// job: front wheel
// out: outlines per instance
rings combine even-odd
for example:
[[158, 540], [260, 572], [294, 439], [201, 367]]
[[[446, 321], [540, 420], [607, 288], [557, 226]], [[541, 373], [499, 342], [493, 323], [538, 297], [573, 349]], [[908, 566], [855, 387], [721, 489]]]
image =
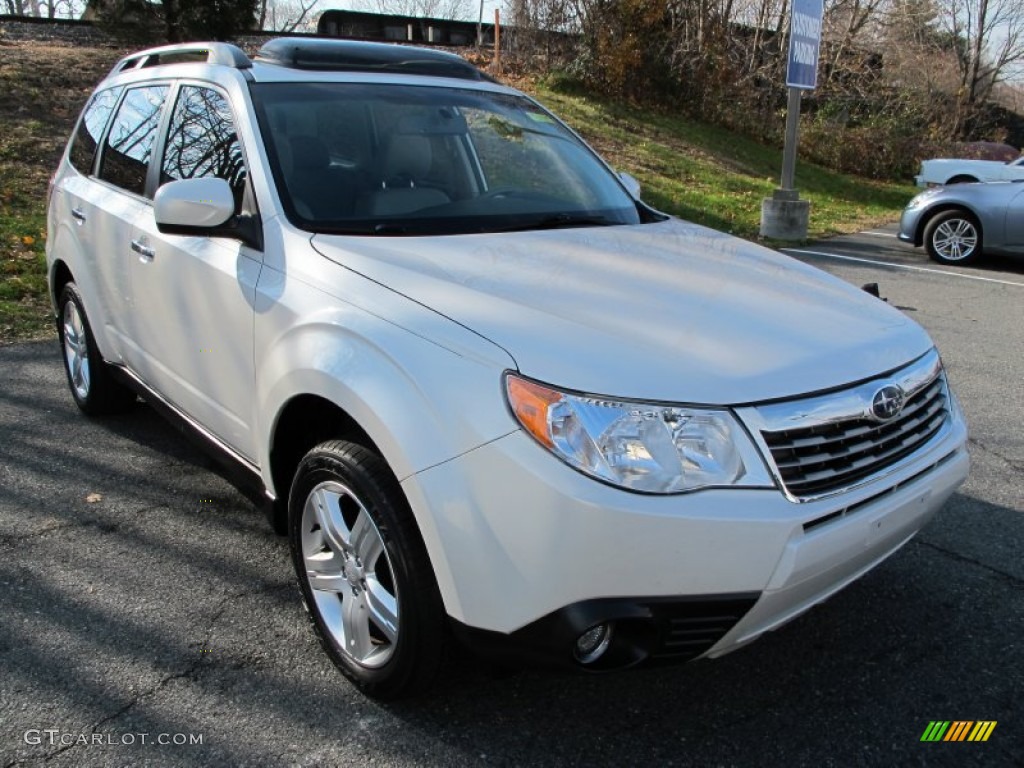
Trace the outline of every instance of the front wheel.
[[132, 405], [136, 399], [135, 394], [112, 377], [108, 365], [102, 358], [94, 339], [80, 294], [74, 281], [63, 286], [58, 302], [59, 312], [58, 330], [66, 376], [72, 396], [80, 409], [91, 416], [124, 410]]
[[980, 226], [974, 216], [962, 210], [949, 210], [938, 214], [928, 222], [924, 235], [924, 243], [930, 258], [937, 262], [950, 265], [962, 265], [975, 261], [982, 253], [982, 235]]
[[335, 665], [368, 695], [387, 700], [415, 693], [430, 685], [441, 664], [445, 623], [441, 597], [418, 529], [396, 479], [379, 456], [364, 447], [344, 441], [330, 441], [317, 446], [300, 461], [289, 499], [289, 530], [292, 555], [302, 597], [320, 641]]

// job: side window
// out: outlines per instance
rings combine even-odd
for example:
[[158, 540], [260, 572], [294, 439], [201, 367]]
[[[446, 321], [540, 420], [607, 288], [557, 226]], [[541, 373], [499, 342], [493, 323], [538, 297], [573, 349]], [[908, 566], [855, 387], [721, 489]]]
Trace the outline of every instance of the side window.
[[227, 180], [234, 192], [236, 213], [240, 213], [247, 175], [239, 142], [228, 102], [219, 92], [208, 88], [187, 85], [181, 87], [171, 120], [161, 166], [160, 183], [190, 178], [217, 177]]
[[69, 157], [72, 164], [81, 174], [88, 175], [92, 173], [94, 159], [99, 140], [121, 92], [121, 86], [101, 91], [94, 95], [86, 109], [72, 142]]
[[105, 143], [98, 177], [124, 189], [140, 195], [144, 194], [148, 165], [160, 118], [162, 106], [167, 96], [168, 85], [137, 87], [128, 91], [115, 116]]

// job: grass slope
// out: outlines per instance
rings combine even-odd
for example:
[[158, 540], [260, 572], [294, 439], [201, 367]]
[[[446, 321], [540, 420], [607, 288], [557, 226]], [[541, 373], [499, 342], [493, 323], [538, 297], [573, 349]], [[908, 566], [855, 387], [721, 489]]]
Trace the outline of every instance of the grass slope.
[[[532, 94], [571, 125], [616, 168], [631, 173], [642, 183], [644, 200], [660, 210], [749, 239], [758, 239], [762, 198], [769, 197], [780, 182], [782, 148], [767, 147], [716, 126], [692, 122], [678, 116], [626, 106], [590, 96], [561, 92], [543, 84], [531, 87]], [[802, 198], [811, 201], [809, 239], [849, 232], [895, 220], [915, 191], [912, 185], [880, 182], [839, 174], [812, 164], [797, 162], [796, 183]]]
[[74, 121], [96, 82], [111, 68], [120, 53], [109, 49], [38, 43], [0, 43], [0, 341], [43, 337], [54, 333], [46, 287], [44, 247], [46, 234], [45, 197], [49, 179], [57, 164]]
[[[53, 335], [45, 275], [45, 189], [76, 117], [95, 84], [123, 52], [115, 49], [0, 40], [0, 342]], [[618, 169], [632, 173], [642, 183], [644, 199], [663, 211], [751, 239], [758, 235], [761, 199], [771, 195], [779, 175], [781, 152], [715, 127], [688, 122], [679, 117], [620, 105], [592, 97], [558, 91], [542, 84], [517, 82], [565, 119]], [[797, 180], [802, 196], [812, 202], [810, 237], [851, 231], [895, 219], [914, 188], [842, 176], [808, 164], [798, 165]]]

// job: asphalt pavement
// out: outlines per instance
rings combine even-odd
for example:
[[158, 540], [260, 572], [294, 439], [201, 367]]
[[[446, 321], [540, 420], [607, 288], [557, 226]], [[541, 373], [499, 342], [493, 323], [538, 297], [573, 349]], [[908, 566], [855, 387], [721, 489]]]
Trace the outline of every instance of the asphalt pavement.
[[[590, 677], [528, 672], [501, 674], [462, 658], [429, 697], [385, 706], [364, 698], [344, 681], [317, 646], [298, 599], [285, 540], [274, 535], [258, 512], [170, 427], [144, 405], [124, 416], [93, 421], [78, 414], [67, 391], [55, 341], [0, 346], [0, 765], [274, 765], [403, 766], [522, 765], [767, 766], [1024, 765], [1024, 428], [1024, 260], [1003, 259], [975, 268], [940, 268], [884, 230], [810, 245], [792, 254], [855, 283], [878, 282], [883, 296], [924, 325], [938, 344], [971, 426], [972, 473], [968, 482], [920, 535], [885, 563], [822, 605], [742, 650], [718, 660]], [[921, 742], [923, 731], [934, 721], [997, 721], [987, 743]]]

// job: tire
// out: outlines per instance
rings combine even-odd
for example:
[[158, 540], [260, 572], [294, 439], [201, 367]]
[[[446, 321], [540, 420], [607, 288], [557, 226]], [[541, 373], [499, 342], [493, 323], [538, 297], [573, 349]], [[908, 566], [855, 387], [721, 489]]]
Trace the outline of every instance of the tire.
[[72, 396], [80, 410], [92, 416], [123, 411], [131, 407], [136, 401], [135, 393], [114, 379], [109, 366], [102, 358], [95, 341], [80, 294], [74, 282], [68, 282], [62, 289], [58, 302], [58, 331], [66, 377]]
[[319, 640], [334, 664], [366, 694], [379, 699], [394, 699], [424, 691], [436, 676], [443, 658], [446, 622], [442, 601], [422, 539], [398, 482], [381, 457], [364, 447], [344, 441], [323, 442], [305, 455], [298, 467], [289, 498], [289, 539], [301, 595]]
[[947, 210], [936, 215], [927, 222], [924, 234], [924, 244], [931, 259], [942, 264], [955, 265], [963, 265], [976, 261], [982, 253], [983, 241], [981, 228], [976, 218], [965, 210]]
[[959, 175], [949, 179], [946, 183], [946, 185], [949, 185], [965, 183], [974, 183], [978, 182], [978, 179], [972, 176], [968, 175]]

